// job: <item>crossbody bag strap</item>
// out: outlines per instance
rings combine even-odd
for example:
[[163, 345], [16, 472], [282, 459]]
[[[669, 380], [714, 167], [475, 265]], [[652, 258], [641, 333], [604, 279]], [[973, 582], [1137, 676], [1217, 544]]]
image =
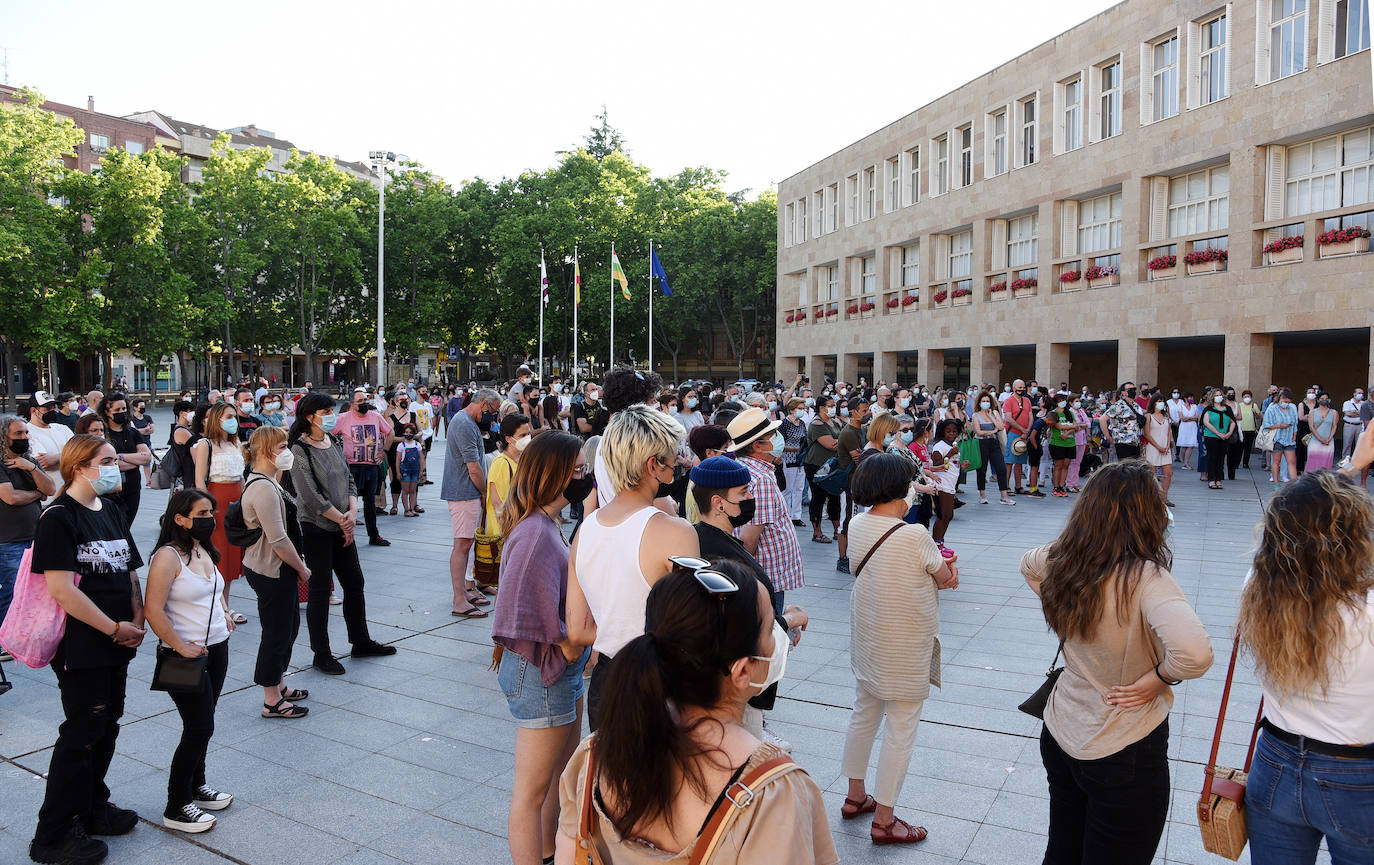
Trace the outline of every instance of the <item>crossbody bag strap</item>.
[[862, 570], [871, 557], [883, 543], [886, 539], [887, 540], [894, 532], [908, 524], [900, 522], [884, 533], [862, 559], [853, 573], [856, 578]]
[[594, 844], [594, 789], [596, 773], [596, 741], [594, 736], [589, 745], [585, 771], [586, 773], [581, 806], [577, 839], [578, 850], [575, 855], [575, 863], [588, 863], [593, 861], [591, 851]]
[[771, 780], [800, 767], [789, 757], [784, 755], [764, 762], [729, 786], [722, 801], [713, 810], [693, 849], [688, 865], [703, 865], [710, 861], [731, 826], [742, 810], [750, 805], [758, 795], [758, 791]]
[[1233, 641], [1233, 648], [1222, 694], [1208, 762], [1204, 770], [1205, 776], [1203, 787], [1198, 805], [1198, 817], [1201, 822], [1208, 822], [1211, 816], [1210, 803], [1214, 786], [1218, 787], [1218, 794], [1235, 801], [1241, 801], [1244, 787], [1228, 779], [1215, 780], [1216, 763], [1235, 669], [1236, 659], [1239, 648], [1239, 628]]

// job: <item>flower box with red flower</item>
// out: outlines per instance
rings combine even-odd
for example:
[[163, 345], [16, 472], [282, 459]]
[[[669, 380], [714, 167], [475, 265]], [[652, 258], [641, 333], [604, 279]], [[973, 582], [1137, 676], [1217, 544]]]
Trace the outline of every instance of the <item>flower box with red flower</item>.
[[894, 296], [886, 301], [886, 307], [889, 309], [898, 309], [901, 303], [901, 299]]
[[971, 305], [973, 300], [972, 293], [972, 289], [967, 287], [957, 287], [951, 293], [951, 300], [953, 306]]
[[871, 318], [874, 316], [876, 307], [875, 303], [871, 302], [864, 302], [859, 305], [859, 311], [862, 318]]
[[1229, 254], [1226, 249], [1207, 247], [1186, 253], [1184, 257], [1188, 275], [1217, 272], [1225, 270]]
[[1371, 231], [1358, 225], [1349, 228], [1327, 231], [1319, 235], [1317, 241], [1319, 258], [1325, 258], [1364, 253], [1369, 251]]
[[795, 319], [796, 323], [801, 324], [805, 322], [808, 317], [808, 313], [805, 311], [800, 311], [796, 314]]
[[1283, 237], [1266, 244], [1263, 250], [1267, 256], [1269, 265], [1301, 262], [1303, 258], [1304, 235], [1295, 235], [1293, 236]]
[[1173, 278], [1177, 276], [1177, 255], [1161, 255], [1150, 260], [1147, 265], [1150, 280], [1154, 281]]
[[1060, 274], [1058, 278], [1061, 292], [1079, 290], [1081, 287], [1080, 283], [1083, 277], [1082, 271], [1078, 270], [1069, 270]]
[[836, 316], [838, 313], [838, 308], [833, 307], [826, 310], [825, 315], [828, 318]]
[[1018, 298], [1031, 296], [1035, 296], [1038, 286], [1038, 279], [1034, 278], [1029, 278], [1021, 279], [1019, 278], [1011, 282], [1010, 287], [1012, 296]]
[[1006, 299], [1008, 286], [1006, 280], [999, 280], [988, 285], [989, 299], [994, 301]]
[[791, 324], [795, 322], [796, 318], [795, 314], [788, 314], [785, 319], [787, 324]]
[[859, 310], [859, 306], [856, 304], [850, 304], [846, 309], [846, 315], [854, 315], [858, 314]]
[[915, 309], [919, 299], [918, 295], [914, 293], [910, 293], [901, 299], [901, 305], [904, 311]]
[[940, 290], [934, 294], [933, 298], [934, 304], [937, 308], [945, 306], [946, 302], [949, 297], [949, 292], [946, 290]]
[[1117, 267], [1108, 265], [1104, 266], [1093, 265], [1084, 270], [1084, 276], [1087, 280], [1089, 289], [1119, 285], [1119, 272]]

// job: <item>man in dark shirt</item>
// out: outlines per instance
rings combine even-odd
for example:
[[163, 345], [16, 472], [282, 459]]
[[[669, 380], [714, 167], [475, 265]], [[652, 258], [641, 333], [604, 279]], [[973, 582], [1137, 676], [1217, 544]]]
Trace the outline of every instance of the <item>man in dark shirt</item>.
[[600, 435], [604, 432], [609, 419], [609, 412], [600, 403], [601, 389], [594, 381], [583, 382], [582, 389], [583, 400], [579, 403], [573, 402], [570, 411], [570, 417], [572, 421], [572, 432], [585, 439]]
[[[837, 438], [837, 468], [842, 471], [851, 471], [865, 444], [864, 425], [868, 418], [870, 407], [869, 401], [862, 397], [853, 397], [847, 404], [848, 414], [847, 423], [841, 430]], [[836, 569], [841, 573], [850, 573], [850, 566], [847, 554], [847, 531], [853, 512], [853, 504], [851, 496], [846, 491], [845, 498], [845, 514], [838, 542], [838, 557]]]

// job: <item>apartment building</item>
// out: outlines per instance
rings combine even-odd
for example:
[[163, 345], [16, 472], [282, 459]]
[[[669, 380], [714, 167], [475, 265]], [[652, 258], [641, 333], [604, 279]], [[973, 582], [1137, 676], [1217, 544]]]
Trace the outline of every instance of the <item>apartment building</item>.
[[1195, 389], [1212, 382], [1260, 388], [1275, 380], [1298, 388], [1316, 380], [1339, 393], [1374, 381], [1374, 259], [1367, 254], [1374, 201], [1374, 96], [1368, 0], [1127, 0], [784, 180], [779, 187], [777, 339], [780, 378], [804, 371], [814, 379], [920, 382], [932, 387], [1025, 379], [1105, 388], [1128, 378]]

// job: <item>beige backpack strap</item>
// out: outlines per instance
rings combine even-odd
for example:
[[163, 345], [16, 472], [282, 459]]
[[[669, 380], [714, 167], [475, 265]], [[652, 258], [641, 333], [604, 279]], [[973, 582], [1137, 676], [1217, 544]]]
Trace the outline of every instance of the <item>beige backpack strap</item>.
[[759, 790], [770, 781], [799, 767], [790, 757], [785, 755], [764, 762], [729, 786], [721, 803], [714, 809], [693, 850], [689, 865], [704, 865], [710, 861], [733, 823], [743, 809], [751, 805]]

